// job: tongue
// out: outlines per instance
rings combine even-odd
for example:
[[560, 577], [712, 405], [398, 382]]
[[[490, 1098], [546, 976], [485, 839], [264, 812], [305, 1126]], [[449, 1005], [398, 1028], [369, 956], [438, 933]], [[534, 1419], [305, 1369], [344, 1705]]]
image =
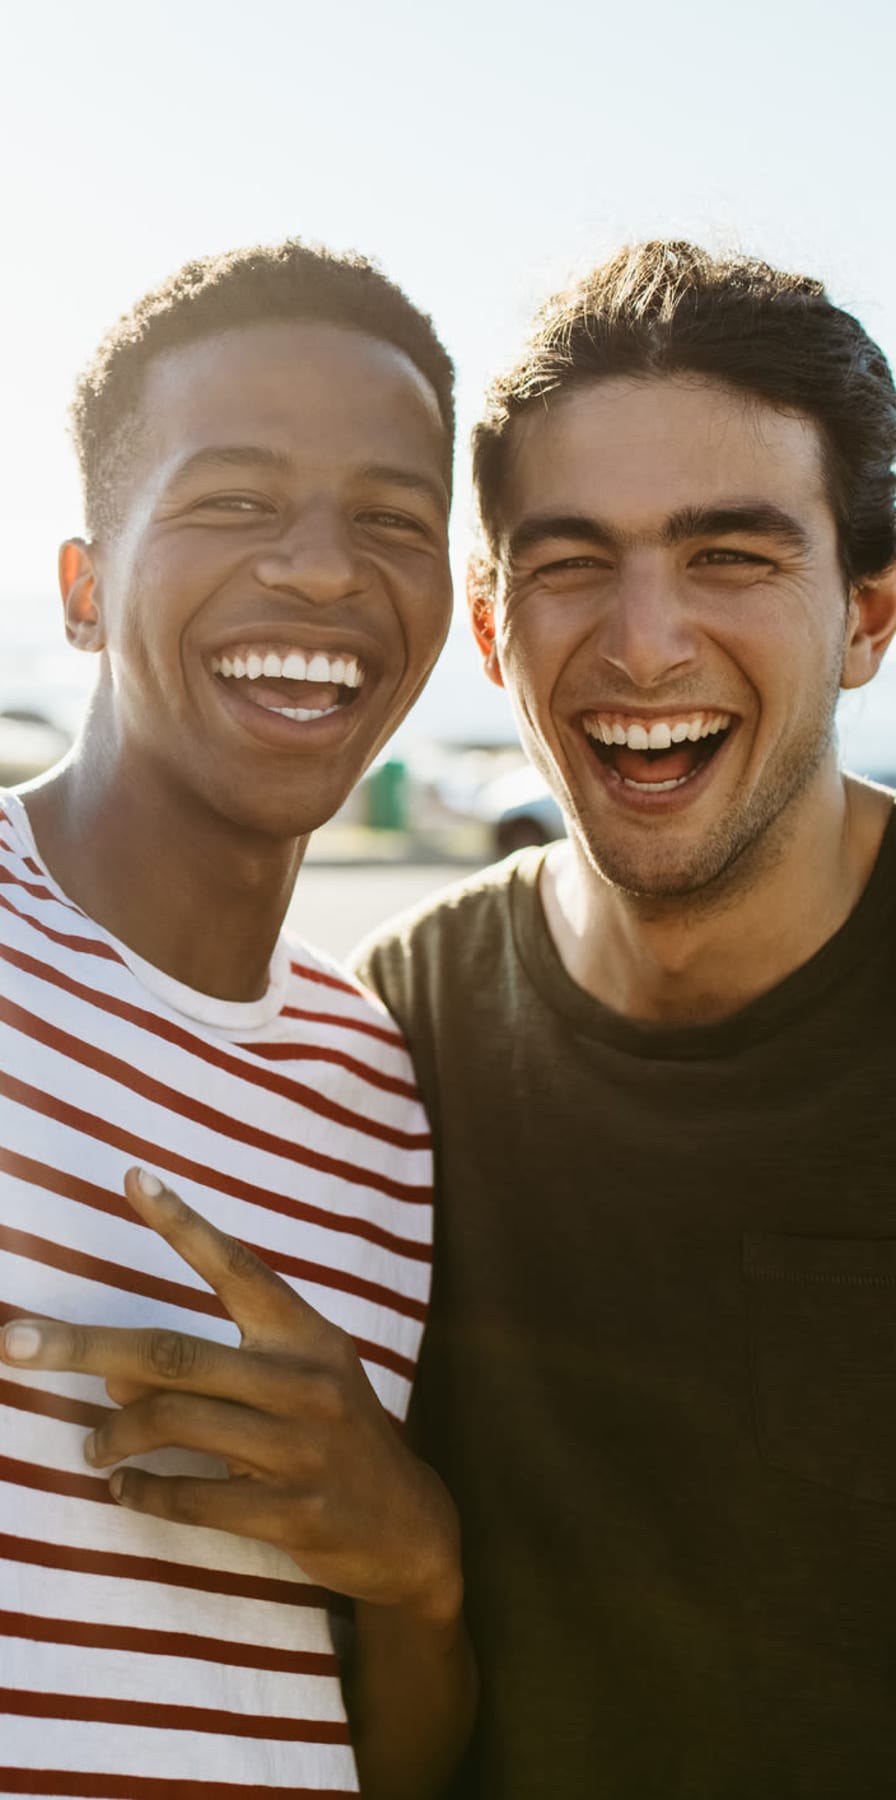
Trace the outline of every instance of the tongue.
[[336, 705], [339, 701], [342, 691], [339, 685], [334, 683], [318, 683], [280, 678], [263, 678], [252, 680], [245, 678], [228, 678], [228, 685], [237, 689], [241, 696], [266, 709], [275, 709], [283, 707], [325, 710]]
[[683, 744], [675, 746], [666, 752], [649, 754], [622, 746], [614, 747], [610, 760], [621, 778], [644, 784], [651, 784], [680, 779], [693, 773], [701, 759], [697, 744], [687, 740]]

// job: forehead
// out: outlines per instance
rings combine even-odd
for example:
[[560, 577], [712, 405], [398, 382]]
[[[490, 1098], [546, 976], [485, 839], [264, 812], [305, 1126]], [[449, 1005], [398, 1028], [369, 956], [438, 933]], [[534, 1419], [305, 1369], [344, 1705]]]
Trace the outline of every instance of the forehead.
[[428, 381], [401, 350], [355, 330], [311, 321], [276, 321], [233, 328], [166, 351], [151, 361], [144, 383], [138, 422], [144, 471], [149, 463], [162, 480], [196, 452], [238, 442], [276, 449], [297, 460], [341, 467], [348, 463], [395, 462], [445, 474], [450, 449], [436, 396]]
[[672, 513], [693, 506], [705, 507], [743, 497], [792, 507], [827, 507], [821, 436], [812, 420], [780, 410], [723, 384], [682, 377], [652, 379], [612, 377], [550, 396], [545, 407], [531, 407], [512, 427], [500, 502], [501, 535], [532, 513], [593, 514], [631, 529], [648, 528]]

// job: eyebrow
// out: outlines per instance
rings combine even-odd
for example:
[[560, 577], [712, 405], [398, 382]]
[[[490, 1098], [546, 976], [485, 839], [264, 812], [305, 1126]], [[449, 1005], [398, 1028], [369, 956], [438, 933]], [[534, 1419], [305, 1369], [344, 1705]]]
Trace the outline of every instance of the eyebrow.
[[599, 518], [589, 514], [535, 514], [522, 521], [508, 539], [507, 556], [511, 563], [526, 551], [549, 539], [570, 538], [607, 548], [619, 550], [632, 547], [640, 541], [672, 546], [700, 537], [737, 535], [773, 537], [797, 550], [808, 551], [809, 535], [793, 516], [771, 502], [729, 502], [709, 508], [686, 507], [670, 515], [657, 532], [640, 539], [636, 534], [618, 531]]
[[[293, 462], [287, 453], [267, 446], [254, 444], [233, 444], [217, 446], [198, 451], [186, 459], [173, 474], [172, 485], [179, 484], [193, 476], [222, 467], [245, 467], [251, 465], [282, 474], [289, 474]], [[414, 470], [391, 465], [369, 464], [354, 472], [357, 480], [378, 482], [426, 494], [442, 511], [447, 504], [448, 494], [444, 485]]]

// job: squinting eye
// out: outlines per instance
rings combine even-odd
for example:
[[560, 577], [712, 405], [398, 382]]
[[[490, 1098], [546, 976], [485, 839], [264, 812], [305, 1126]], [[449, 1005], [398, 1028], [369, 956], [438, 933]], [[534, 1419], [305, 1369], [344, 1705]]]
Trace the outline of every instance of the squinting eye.
[[385, 509], [368, 510], [361, 517], [363, 522], [391, 529], [420, 532], [423, 528], [420, 522], [407, 515], [392, 512]]
[[237, 495], [219, 495], [205, 496], [196, 503], [194, 510], [205, 510], [254, 513], [272, 511], [270, 504], [257, 497], [235, 494]]
[[701, 552], [695, 560], [713, 566], [722, 566], [743, 564], [760, 566], [767, 563], [769, 559], [746, 551], [731, 549], [717, 549]]
[[537, 568], [534, 572], [537, 577], [561, 577], [566, 574], [574, 574], [584, 572], [595, 572], [605, 569], [610, 566], [592, 555], [582, 554], [552, 561]]

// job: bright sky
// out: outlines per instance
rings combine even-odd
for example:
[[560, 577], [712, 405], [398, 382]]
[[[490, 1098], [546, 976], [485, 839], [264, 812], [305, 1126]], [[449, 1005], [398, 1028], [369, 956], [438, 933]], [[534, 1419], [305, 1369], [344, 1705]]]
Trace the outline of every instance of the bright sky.
[[[821, 275], [896, 359], [896, 237], [892, 229], [892, 114], [896, 12], [886, 0], [759, 0], [735, 9], [714, 0], [578, 0], [452, 0], [440, 7], [414, 0], [157, 0], [138, 6], [127, 0], [8, 0], [0, 9], [3, 277], [0, 293], [0, 381], [6, 426], [0, 445], [1, 597], [53, 591], [57, 540], [79, 525], [79, 500], [64, 419], [74, 376], [106, 326], [142, 292], [189, 256], [292, 233], [373, 253], [433, 316], [459, 363], [462, 421], [469, 426], [486, 373], [508, 357], [535, 302], [565, 275], [633, 237], [670, 232], [743, 248]], [[462, 555], [469, 513], [462, 476], [456, 538]]]

